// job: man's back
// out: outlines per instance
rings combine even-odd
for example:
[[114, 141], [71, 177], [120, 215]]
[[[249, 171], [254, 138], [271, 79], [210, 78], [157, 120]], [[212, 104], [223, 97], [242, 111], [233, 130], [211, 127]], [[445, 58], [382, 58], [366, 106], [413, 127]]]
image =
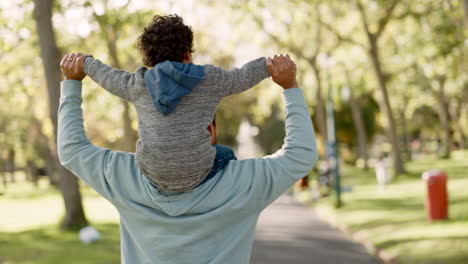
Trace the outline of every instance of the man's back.
[[81, 82], [65, 80], [62, 84], [62, 96], [59, 111], [59, 129], [58, 146], [61, 163], [115, 205], [120, 214], [121, 228], [122, 263], [231, 263], [236, 264], [249, 262], [256, 221], [261, 211], [289, 188], [292, 184], [310, 171], [317, 158], [315, 138], [308, 110], [301, 90], [297, 88], [287, 90], [283, 92], [286, 108], [286, 138], [282, 149], [273, 155], [258, 159], [230, 161], [226, 167], [210, 180], [191, 191], [177, 194], [165, 194], [149, 182], [138, 169], [134, 154], [118, 152], [93, 146], [86, 137], [82, 123], [81, 100]]
[[125, 190], [130, 195], [113, 204], [117, 207], [121, 217], [121, 227], [122, 249], [122, 258], [130, 263], [248, 263], [256, 221], [260, 211], [252, 201], [253, 194], [245, 187], [249, 184], [246, 176], [238, 175], [232, 175], [229, 171], [238, 169], [241, 162], [231, 161], [222, 174], [213, 178], [191, 192], [172, 195], [166, 195], [150, 184], [145, 177], [140, 177], [142, 181], [135, 182], [131, 185], [126, 185]]

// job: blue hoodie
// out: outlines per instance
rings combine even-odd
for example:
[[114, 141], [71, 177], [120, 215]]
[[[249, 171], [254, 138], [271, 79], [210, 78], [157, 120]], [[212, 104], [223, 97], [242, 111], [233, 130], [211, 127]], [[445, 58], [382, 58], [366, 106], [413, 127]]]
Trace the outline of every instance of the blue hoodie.
[[145, 72], [144, 78], [146, 87], [154, 103], [157, 110], [165, 116], [170, 114], [180, 102], [183, 97], [191, 93], [194, 88], [204, 79], [204, 68], [205, 67], [189, 63], [181, 63], [170, 61], [165, 61], [157, 64], [156, 66]]
[[135, 264], [164, 263], [189, 264], [245, 264], [249, 263], [256, 222], [260, 212], [298, 180], [308, 173], [317, 159], [317, 153], [314, 133], [309, 112], [301, 90], [297, 88], [284, 90], [286, 136], [283, 147], [274, 154], [263, 158], [246, 160], [232, 161], [214, 177], [191, 191], [173, 195], [169, 195], [154, 187], [138, 168], [134, 154], [113, 151], [92, 145], [86, 136], [83, 124], [81, 105], [81, 81], [63, 81], [58, 118], [58, 154], [62, 164], [113, 204], [120, 213], [120, 226], [122, 263]]

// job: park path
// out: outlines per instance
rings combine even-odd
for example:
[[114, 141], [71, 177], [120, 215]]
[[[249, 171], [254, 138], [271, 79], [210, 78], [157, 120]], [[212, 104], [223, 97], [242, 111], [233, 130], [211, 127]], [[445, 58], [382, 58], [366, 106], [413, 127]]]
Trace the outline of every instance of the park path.
[[261, 215], [258, 222], [253, 249], [251, 263], [254, 264], [321, 264], [376, 264], [381, 263], [368, 254], [363, 246], [349, 239], [345, 234], [338, 230], [331, 227], [326, 223], [319, 219], [312, 209], [307, 208], [299, 204], [287, 195], [284, 195], [266, 209]]

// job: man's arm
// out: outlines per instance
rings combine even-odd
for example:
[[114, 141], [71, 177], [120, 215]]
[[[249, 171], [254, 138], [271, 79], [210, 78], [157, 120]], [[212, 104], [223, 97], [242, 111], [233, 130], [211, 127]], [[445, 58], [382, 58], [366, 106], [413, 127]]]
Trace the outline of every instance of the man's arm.
[[109, 150], [93, 146], [86, 136], [83, 124], [82, 112], [81, 105], [82, 101], [81, 94], [81, 81], [73, 80], [66, 80], [61, 83], [61, 93], [60, 104], [58, 112], [58, 136], [57, 140], [58, 156], [61, 164], [110, 201], [113, 199], [113, 193], [110, 187], [108, 177], [112, 175], [105, 172], [109, 172], [108, 163], [116, 157], [113, 152]]
[[315, 164], [318, 158], [315, 135], [311, 120], [310, 114], [301, 89], [297, 88], [297, 83], [295, 77], [295, 64], [287, 57], [276, 57], [272, 60], [269, 59], [268, 64], [269, 70], [272, 75], [273, 80], [284, 88], [282, 96], [285, 104], [285, 124], [286, 134], [282, 148], [274, 154], [261, 159], [249, 160], [245, 161], [247, 166], [241, 166], [254, 169], [250, 172], [245, 174], [251, 174], [249, 193], [251, 195], [250, 200], [256, 210], [262, 209], [268, 205], [282, 194], [298, 180], [308, 174]]
[[259, 159], [253, 160], [255, 169], [252, 173], [251, 188], [252, 186], [252, 197], [251, 201], [257, 205], [254, 207], [262, 209], [268, 205], [276, 199], [297, 181], [308, 174], [315, 164], [318, 158], [314, 132], [309, 112], [301, 89], [299, 88], [291, 88], [283, 92], [283, 100], [286, 106], [285, 112], [286, 134], [282, 148], [272, 155]]
[[131, 101], [131, 91], [135, 85], [135, 73], [130, 73], [126, 71], [113, 68], [105, 64], [100, 61], [88, 56], [85, 60], [83, 65], [83, 69], [86, 74], [97, 83], [102, 87], [111, 93], [127, 101]]
[[85, 133], [83, 125], [83, 121], [81, 105], [82, 101], [81, 93], [82, 79], [86, 76], [83, 71], [81, 65], [85, 57], [81, 54], [69, 54], [62, 59], [61, 66], [66, 80], [61, 83], [61, 92], [60, 105], [58, 111], [58, 129], [57, 146], [60, 163], [84, 181], [90, 186], [107, 199], [111, 201], [115, 198], [115, 181], [119, 178], [115, 174], [120, 173], [126, 175], [129, 180], [137, 177], [132, 177], [137, 171], [133, 155], [128, 153], [114, 152], [108, 149], [100, 148], [92, 145]]
[[255, 60], [253, 60], [243, 65], [242, 67], [229, 70], [224, 69], [219, 67], [215, 67], [217, 79], [221, 84], [224, 92], [224, 96], [240, 93], [249, 89], [253, 87], [263, 80], [269, 76], [267, 69], [266, 63], [266, 59], [262, 57]]

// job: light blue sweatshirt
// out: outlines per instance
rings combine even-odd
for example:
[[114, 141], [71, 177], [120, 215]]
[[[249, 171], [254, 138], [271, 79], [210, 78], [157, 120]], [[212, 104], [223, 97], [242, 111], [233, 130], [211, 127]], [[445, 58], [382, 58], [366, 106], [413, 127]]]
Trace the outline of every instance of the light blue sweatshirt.
[[286, 120], [286, 135], [283, 147], [274, 154], [263, 158], [231, 161], [214, 177], [191, 191], [177, 194], [166, 194], [155, 188], [139, 170], [133, 153], [118, 152], [92, 145], [85, 133], [82, 114], [81, 81], [63, 81], [59, 108], [58, 151], [60, 160], [62, 164], [113, 204], [120, 214], [121, 252], [122, 263], [133, 264], [155, 263], [196, 264], [238, 264], [249, 263], [257, 218], [263, 209], [275, 200], [299, 179], [308, 174], [318, 159], [314, 133], [309, 112], [301, 90], [297, 87], [283, 91]]

